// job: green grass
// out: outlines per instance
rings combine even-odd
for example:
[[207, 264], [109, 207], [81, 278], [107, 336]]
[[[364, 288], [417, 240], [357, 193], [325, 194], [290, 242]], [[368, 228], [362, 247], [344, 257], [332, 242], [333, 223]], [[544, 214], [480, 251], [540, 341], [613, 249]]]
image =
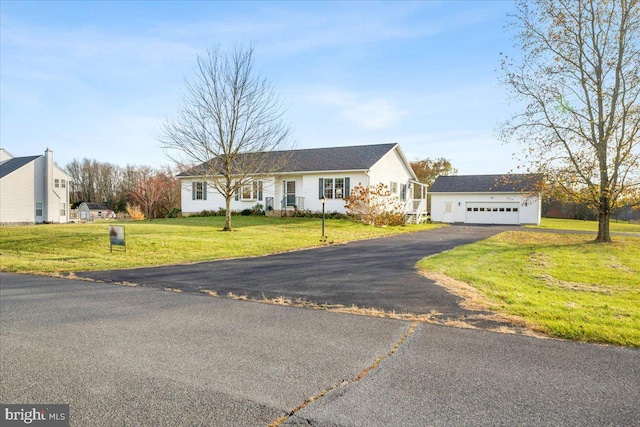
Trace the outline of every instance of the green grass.
[[[534, 228], [566, 230], [587, 231], [598, 232], [598, 221], [589, 221], [565, 219], [549, 218], [542, 218], [540, 226], [526, 226], [532, 228]], [[610, 231], [615, 232], [640, 233], [640, 224], [633, 224], [623, 221], [616, 222], [615, 220], [610, 220]]]
[[483, 241], [467, 245], [420, 261], [418, 266], [424, 270], [438, 272], [465, 282], [477, 289], [492, 302], [491, 309], [523, 318], [554, 337], [635, 347], [640, 347], [640, 238], [618, 236], [612, 244], [592, 244], [592, 236], [585, 235], [524, 232], [506, 232]]
[[[302, 218], [277, 218], [236, 216], [232, 219], [233, 232], [223, 232], [224, 218], [218, 217], [169, 219], [137, 222], [101, 222], [89, 224], [72, 224], [7, 227], [0, 227], [0, 271], [41, 273], [68, 272], [173, 264], [259, 255], [324, 245], [321, 241], [321, 220]], [[326, 233], [329, 240], [337, 243], [428, 229], [438, 227], [430, 224], [410, 225], [399, 227], [377, 228], [347, 220], [326, 220]], [[110, 253], [108, 224], [124, 225], [127, 245], [125, 253], [116, 248]]]

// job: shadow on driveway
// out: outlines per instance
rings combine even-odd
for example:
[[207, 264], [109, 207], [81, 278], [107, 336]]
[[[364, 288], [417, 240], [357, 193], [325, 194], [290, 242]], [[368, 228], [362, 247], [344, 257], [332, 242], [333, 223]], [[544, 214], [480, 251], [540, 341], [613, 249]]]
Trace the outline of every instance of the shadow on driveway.
[[422, 258], [486, 238], [506, 230], [521, 229], [513, 226], [468, 226], [456, 225], [438, 229], [306, 250], [259, 257], [205, 262], [195, 264], [119, 270], [83, 272], [77, 273], [78, 277], [109, 282], [129, 282], [148, 287], [177, 289], [189, 293], [200, 293], [201, 289], [215, 290], [220, 296], [230, 293], [256, 298], [300, 298], [309, 302], [382, 309], [399, 313], [427, 314], [435, 310], [444, 318], [461, 318], [473, 313], [458, 306], [460, 298], [449, 293], [444, 288], [417, 274], [415, 264]]

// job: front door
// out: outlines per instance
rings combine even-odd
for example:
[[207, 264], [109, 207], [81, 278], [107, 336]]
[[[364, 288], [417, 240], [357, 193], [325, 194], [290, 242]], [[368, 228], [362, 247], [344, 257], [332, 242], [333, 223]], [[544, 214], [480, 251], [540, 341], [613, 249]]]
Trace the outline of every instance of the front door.
[[286, 200], [286, 206], [293, 206], [296, 204], [295, 181], [285, 181], [284, 184], [284, 192]]

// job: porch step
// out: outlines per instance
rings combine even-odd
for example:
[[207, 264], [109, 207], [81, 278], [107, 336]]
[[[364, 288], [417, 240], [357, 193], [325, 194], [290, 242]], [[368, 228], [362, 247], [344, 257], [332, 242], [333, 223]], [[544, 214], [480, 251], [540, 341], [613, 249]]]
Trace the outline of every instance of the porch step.
[[429, 218], [426, 212], [419, 212], [421, 213], [413, 212], [409, 212], [405, 214], [405, 219], [406, 223], [415, 224], [419, 224], [423, 222], [429, 222]]

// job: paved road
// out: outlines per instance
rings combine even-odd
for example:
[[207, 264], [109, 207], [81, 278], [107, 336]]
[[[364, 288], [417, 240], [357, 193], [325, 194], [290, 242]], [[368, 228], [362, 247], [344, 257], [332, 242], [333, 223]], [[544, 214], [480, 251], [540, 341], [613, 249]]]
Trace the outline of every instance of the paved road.
[[238, 295], [275, 298], [279, 297], [300, 298], [317, 303], [341, 304], [347, 306], [354, 304], [360, 307], [377, 308], [404, 313], [426, 314], [434, 310], [449, 318], [459, 318], [471, 313], [457, 306], [460, 299], [427, 279], [416, 274], [415, 265], [422, 258], [494, 235], [505, 230], [514, 230], [520, 227], [478, 226], [451, 226], [445, 228], [384, 238], [353, 242], [345, 245], [333, 246], [261, 257], [200, 263], [188, 265], [78, 273], [77, 276], [110, 282], [131, 282], [146, 286], [161, 288], [167, 287], [199, 293], [201, 289], [216, 290], [220, 296], [231, 292]]
[[160, 291], [142, 287], [128, 287], [53, 278], [0, 273], [0, 400], [4, 403], [70, 403], [72, 425], [135, 426], [264, 426], [332, 385], [343, 384], [287, 419], [288, 425], [348, 426], [501, 425], [636, 425], [640, 415], [640, 351], [420, 324], [396, 351], [358, 382], [348, 382], [380, 357], [384, 357], [409, 330], [410, 323]]

